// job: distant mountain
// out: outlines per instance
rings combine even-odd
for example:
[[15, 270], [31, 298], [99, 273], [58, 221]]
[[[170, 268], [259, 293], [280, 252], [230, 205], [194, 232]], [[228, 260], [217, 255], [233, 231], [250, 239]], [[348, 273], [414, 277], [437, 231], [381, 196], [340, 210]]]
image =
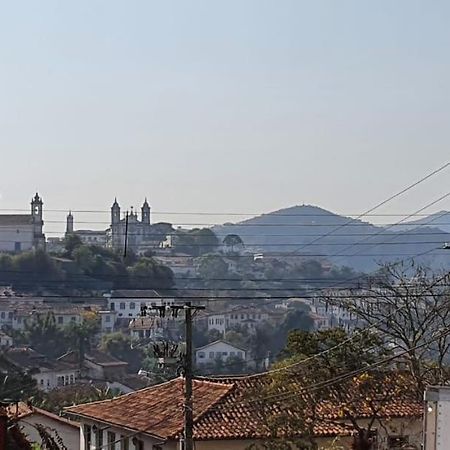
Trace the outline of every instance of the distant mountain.
[[399, 226], [393, 226], [391, 229], [395, 231], [402, 230], [411, 230], [416, 228], [425, 226], [430, 227], [436, 228], [450, 234], [450, 212], [444, 210], [414, 221], [406, 222], [405, 221], [405, 225]]
[[[296, 255], [308, 256], [312, 258], [327, 259], [338, 265], [346, 265], [358, 270], [369, 271], [376, 269], [379, 263], [394, 261], [423, 253], [430, 252], [416, 259], [423, 263], [438, 268], [450, 266], [450, 251], [440, 250], [445, 242], [450, 242], [450, 229], [444, 230], [412, 224], [412, 229], [408, 226], [388, 229], [363, 221], [339, 215], [315, 206], [300, 205], [265, 214], [234, 224], [224, 224], [213, 229], [221, 240], [228, 234], [236, 234], [240, 236], [249, 250], [260, 253], [280, 255], [280, 258], [292, 258]], [[445, 222], [436, 218], [436, 223]]]

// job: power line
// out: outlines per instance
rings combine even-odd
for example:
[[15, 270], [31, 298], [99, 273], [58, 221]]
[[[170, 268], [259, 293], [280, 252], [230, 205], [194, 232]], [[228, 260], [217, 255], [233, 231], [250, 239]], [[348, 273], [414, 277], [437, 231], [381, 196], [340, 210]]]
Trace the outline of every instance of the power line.
[[[410, 185], [369, 209], [357, 217], [356, 220], [360, 219], [366, 215], [371, 213], [398, 197], [440, 172], [450, 166], [450, 162], [447, 163]], [[353, 222], [353, 218], [345, 223], [326, 233], [321, 237], [316, 238], [313, 242], [317, 242], [317, 241], [334, 233], [340, 229], [349, 225]], [[306, 246], [304, 245], [296, 249], [297, 252], [301, 250]]]

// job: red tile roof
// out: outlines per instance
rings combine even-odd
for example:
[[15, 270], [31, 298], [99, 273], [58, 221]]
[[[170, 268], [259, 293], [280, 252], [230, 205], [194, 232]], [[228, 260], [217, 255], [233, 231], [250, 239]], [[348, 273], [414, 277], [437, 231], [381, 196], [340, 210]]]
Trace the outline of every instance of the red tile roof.
[[[110, 400], [85, 404], [67, 408], [66, 411], [71, 415], [88, 418], [108, 423], [128, 429], [168, 439], [173, 438], [182, 432], [183, 426], [184, 382], [180, 377], [165, 383], [151, 387]], [[193, 385], [194, 417], [197, 419], [226, 395], [232, 389], [233, 385], [200, 380], [195, 380]]]
[[[230, 439], [267, 439], [273, 434], [267, 420], [268, 415], [274, 417], [283, 410], [282, 402], [262, 403], [257, 401], [257, 394], [263, 392], [271, 381], [269, 377], [253, 377], [213, 379], [199, 378], [194, 380], [193, 396], [194, 402], [194, 437], [199, 440]], [[183, 380], [179, 378], [174, 380], [114, 399], [71, 407], [66, 410], [71, 415], [97, 420], [166, 439], [176, 439], [183, 431]], [[340, 406], [330, 402], [321, 404], [316, 410], [321, 420], [314, 423], [313, 434], [317, 436], [326, 436], [349, 435], [353, 430], [342, 421], [342, 414]], [[419, 418], [422, 413], [422, 403], [404, 398], [393, 398], [381, 409], [380, 416], [387, 418], [402, 417]], [[305, 414], [291, 406], [285, 413], [300, 421]], [[299, 436], [299, 431], [291, 428], [277, 429], [278, 435]], [[370, 416], [370, 411], [362, 404], [358, 413], [359, 418]]]
[[70, 426], [75, 428], [79, 428], [80, 424], [79, 423], [59, 416], [43, 409], [28, 405], [24, 402], [20, 402], [16, 404], [12, 404], [7, 407], [7, 414], [10, 419], [15, 420], [19, 420], [32, 415], [33, 414], [39, 414], [47, 417], [53, 420]]

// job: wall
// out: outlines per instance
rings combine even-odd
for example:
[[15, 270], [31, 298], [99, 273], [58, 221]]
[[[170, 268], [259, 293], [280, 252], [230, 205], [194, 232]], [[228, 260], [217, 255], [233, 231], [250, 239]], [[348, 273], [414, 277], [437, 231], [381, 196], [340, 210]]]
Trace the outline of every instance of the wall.
[[[68, 370], [64, 371], [51, 371], [38, 373], [32, 375], [32, 378], [36, 380], [37, 386], [40, 390], [47, 391], [54, 389], [59, 386], [64, 385], [74, 384], [76, 382], [77, 376], [76, 370]], [[58, 378], [60, 379], [59, 384], [58, 382]], [[63, 377], [63, 381], [61, 380]]]
[[33, 225], [32, 224], [28, 225], [17, 225], [19, 226], [8, 225], [0, 226], [0, 251], [15, 252], [15, 242], [20, 242], [21, 246], [21, 251], [26, 251], [32, 249], [33, 245], [33, 240], [34, 236], [33, 229]]
[[56, 430], [63, 441], [68, 450], [77, 450], [80, 446], [80, 435], [79, 428], [69, 425], [63, 422], [46, 416], [37, 412], [36, 412], [20, 420], [20, 425], [24, 427], [24, 431], [29, 438], [34, 442], [40, 443], [41, 440], [37, 431], [31, 424], [40, 424], [46, 427], [51, 428]]
[[[228, 359], [231, 356], [236, 356], [240, 357], [245, 361], [246, 356], [244, 351], [231, 345], [224, 342], [219, 341], [197, 350], [195, 353], [196, 359], [196, 364], [212, 363], [219, 357], [224, 361]], [[203, 353], [204, 357], [200, 357]], [[230, 354], [234, 352], [234, 355]]]

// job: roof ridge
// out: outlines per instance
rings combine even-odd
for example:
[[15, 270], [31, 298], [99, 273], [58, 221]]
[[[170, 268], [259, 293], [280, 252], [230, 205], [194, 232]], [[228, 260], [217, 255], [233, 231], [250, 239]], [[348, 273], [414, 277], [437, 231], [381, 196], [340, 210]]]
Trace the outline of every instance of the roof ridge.
[[[182, 379], [182, 377], [181, 376], [159, 384], [157, 384], [144, 388], [124, 394], [110, 399], [100, 400], [92, 402], [88, 402], [81, 405], [83, 405], [91, 405], [105, 403], [109, 403], [120, 398], [120, 399], [138, 394], [139, 394], [145, 391], [148, 391], [155, 388], [175, 382], [180, 379]], [[66, 407], [63, 409], [69, 411], [70, 413], [70, 409], [78, 407], [79, 405], [74, 405], [72, 406]]]
[[[198, 382], [214, 384], [216, 385], [219, 384], [222, 386], [228, 387], [227, 391], [218, 396], [215, 400], [196, 416], [193, 419], [194, 425], [202, 419], [206, 415], [210, 412], [210, 409], [215, 407], [219, 403], [228, 395], [233, 391], [236, 387], [234, 383], [215, 383], [211, 381], [205, 380], [199, 380], [194, 377], [194, 381]], [[174, 433], [167, 438], [169, 439], [178, 437], [182, 432], [184, 428], [183, 424], [176, 433]], [[193, 390], [193, 397], [194, 399], [195, 390]]]

